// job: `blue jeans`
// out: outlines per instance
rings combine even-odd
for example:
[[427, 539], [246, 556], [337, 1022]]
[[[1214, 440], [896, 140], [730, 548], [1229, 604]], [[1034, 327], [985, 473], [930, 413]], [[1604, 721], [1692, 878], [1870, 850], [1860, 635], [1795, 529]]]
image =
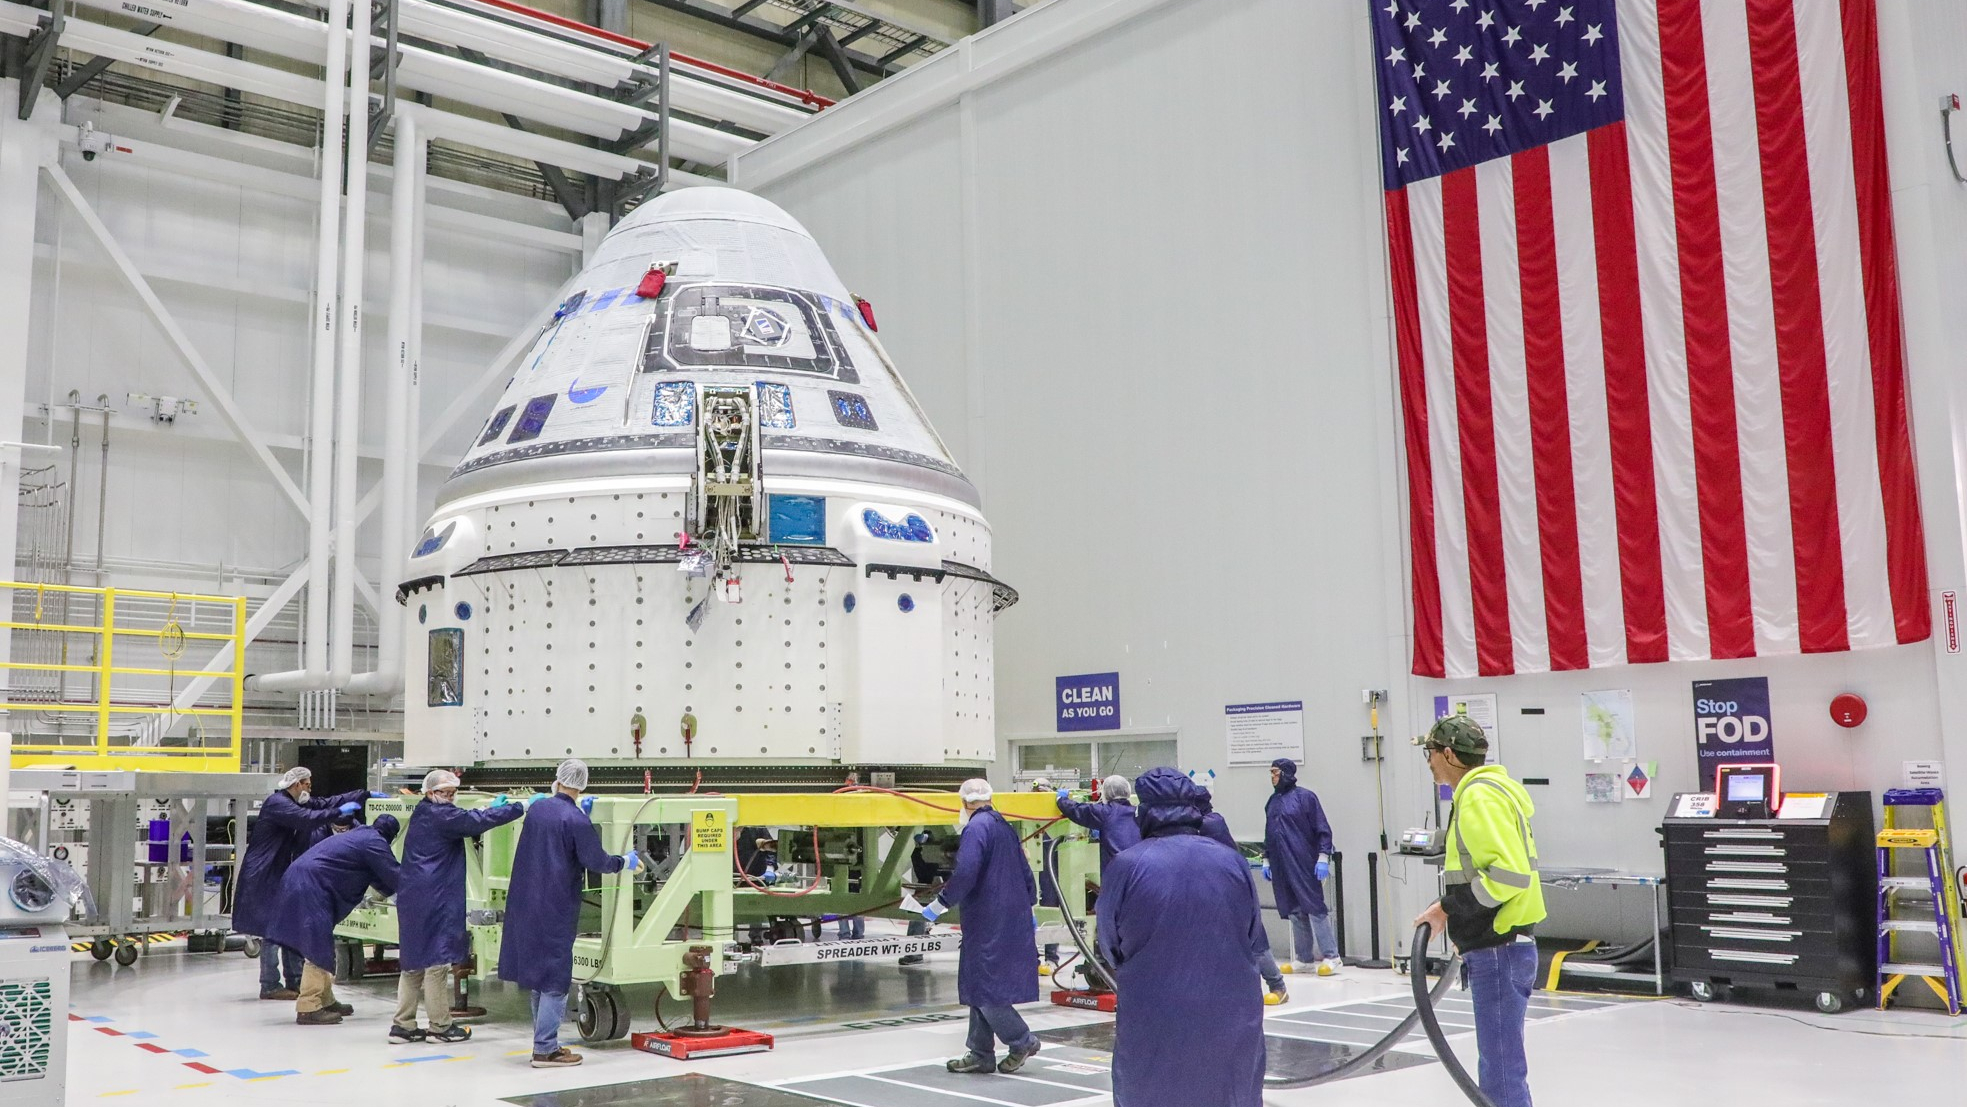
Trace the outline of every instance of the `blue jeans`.
[[564, 993], [534, 991], [529, 994], [534, 1031], [533, 1051], [536, 1056], [550, 1055], [560, 1048], [559, 1029], [565, 1018], [568, 996]]
[[857, 917], [841, 916], [837, 922], [837, 936], [841, 939], [860, 939], [865, 937], [865, 917]]
[[1341, 955], [1329, 913], [1316, 915], [1304, 911], [1290, 916], [1297, 961], [1314, 962], [1321, 959]]
[[259, 958], [260, 970], [260, 990], [263, 995], [283, 988], [297, 992], [301, 981], [303, 958], [297, 951], [262, 938]]
[[971, 1011], [967, 1044], [970, 1053], [980, 1058], [995, 1060], [995, 1041], [1001, 1040], [1012, 1052], [1029, 1053], [1037, 1049], [1038, 1041], [1018, 1011], [1013, 1006], [972, 1007]]
[[1271, 951], [1266, 947], [1259, 957], [1258, 966], [1267, 991], [1274, 993], [1282, 993], [1286, 991], [1284, 978]]
[[1532, 1107], [1524, 1040], [1526, 1013], [1538, 966], [1537, 948], [1533, 942], [1515, 942], [1463, 954], [1474, 1011], [1479, 1059], [1479, 1083], [1484, 1093], [1499, 1107]]

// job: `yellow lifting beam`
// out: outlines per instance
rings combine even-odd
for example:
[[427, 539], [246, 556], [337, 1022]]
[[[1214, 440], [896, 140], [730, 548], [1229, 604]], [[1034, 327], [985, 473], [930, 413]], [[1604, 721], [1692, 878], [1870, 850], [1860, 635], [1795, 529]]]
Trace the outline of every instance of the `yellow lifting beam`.
[[[738, 825], [776, 827], [866, 827], [955, 825], [963, 804], [954, 792], [913, 792], [897, 793], [869, 791], [832, 793], [736, 794]], [[991, 805], [1006, 819], [1049, 820], [1061, 817], [1053, 793], [1020, 792], [995, 794]]]

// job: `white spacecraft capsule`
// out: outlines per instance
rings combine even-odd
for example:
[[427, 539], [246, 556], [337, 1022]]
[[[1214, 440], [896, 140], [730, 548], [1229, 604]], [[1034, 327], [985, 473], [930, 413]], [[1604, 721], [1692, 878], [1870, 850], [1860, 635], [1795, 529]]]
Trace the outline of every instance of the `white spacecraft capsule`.
[[581, 757], [595, 762], [928, 766], [993, 759], [993, 615], [1017, 596], [991, 576], [991, 535], [974, 488], [955, 464], [876, 338], [872, 311], [847, 290], [809, 233], [776, 205], [738, 190], [691, 187], [642, 205], [611, 232], [542, 331], [442, 491], [396, 595], [416, 617], [406, 620], [406, 757], [414, 764], [497, 764]]

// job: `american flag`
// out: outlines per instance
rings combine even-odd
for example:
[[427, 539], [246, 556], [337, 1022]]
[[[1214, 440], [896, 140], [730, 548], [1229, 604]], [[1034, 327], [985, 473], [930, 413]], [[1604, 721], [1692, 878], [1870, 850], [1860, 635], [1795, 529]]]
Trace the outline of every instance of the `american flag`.
[[1923, 640], [1931, 633], [1926, 571], [1909, 426], [1873, 0], [1372, 0], [1392, 299], [1409, 477], [1415, 674], [1454, 677], [1864, 648]]

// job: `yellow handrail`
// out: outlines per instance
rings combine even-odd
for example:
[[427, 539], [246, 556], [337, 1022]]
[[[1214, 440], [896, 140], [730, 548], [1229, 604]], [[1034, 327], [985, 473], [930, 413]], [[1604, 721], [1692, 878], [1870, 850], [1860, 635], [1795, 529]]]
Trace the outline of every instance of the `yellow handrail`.
[[[240, 759], [244, 701], [246, 597], [82, 586], [0, 581], [0, 591], [34, 591], [34, 621], [0, 620], [0, 627], [12, 630], [96, 635], [98, 650], [94, 664], [0, 661], [0, 672], [23, 671], [95, 674], [95, 690], [88, 698], [18, 703], [0, 689], [0, 711], [37, 712], [90, 710], [96, 719], [92, 743], [68, 745], [38, 741], [26, 733], [12, 746], [15, 765], [60, 764], [92, 769], [195, 770], [238, 770]], [[111, 735], [112, 717], [131, 714], [228, 718], [227, 744], [183, 747], [130, 745], [127, 737]], [[114, 664], [116, 638], [158, 639], [160, 648], [189, 639], [232, 644], [230, 667], [182, 669]], [[230, 690], [228, 706], [174, 708], [172, 704], [139, 702], [158, 693], [155, 685], [123, 689], [125, 702], [116, 702], [116, 676], [154, 676], [215, 678]], [[41, 622], [45, 592], [97, 596], [99, 619], [95, 624]], [[226, 632], [186, 631], [176, 622], [179, 603], [223, 605], [231, 611], [231, 626]], [[123, 625], [118, 625], [118, 600], [165, 600], [172, 604], [163, 627], [131, 625], [127, 603]], [[178, 654], [165, 648], [165, 656], [174, 662]]]

